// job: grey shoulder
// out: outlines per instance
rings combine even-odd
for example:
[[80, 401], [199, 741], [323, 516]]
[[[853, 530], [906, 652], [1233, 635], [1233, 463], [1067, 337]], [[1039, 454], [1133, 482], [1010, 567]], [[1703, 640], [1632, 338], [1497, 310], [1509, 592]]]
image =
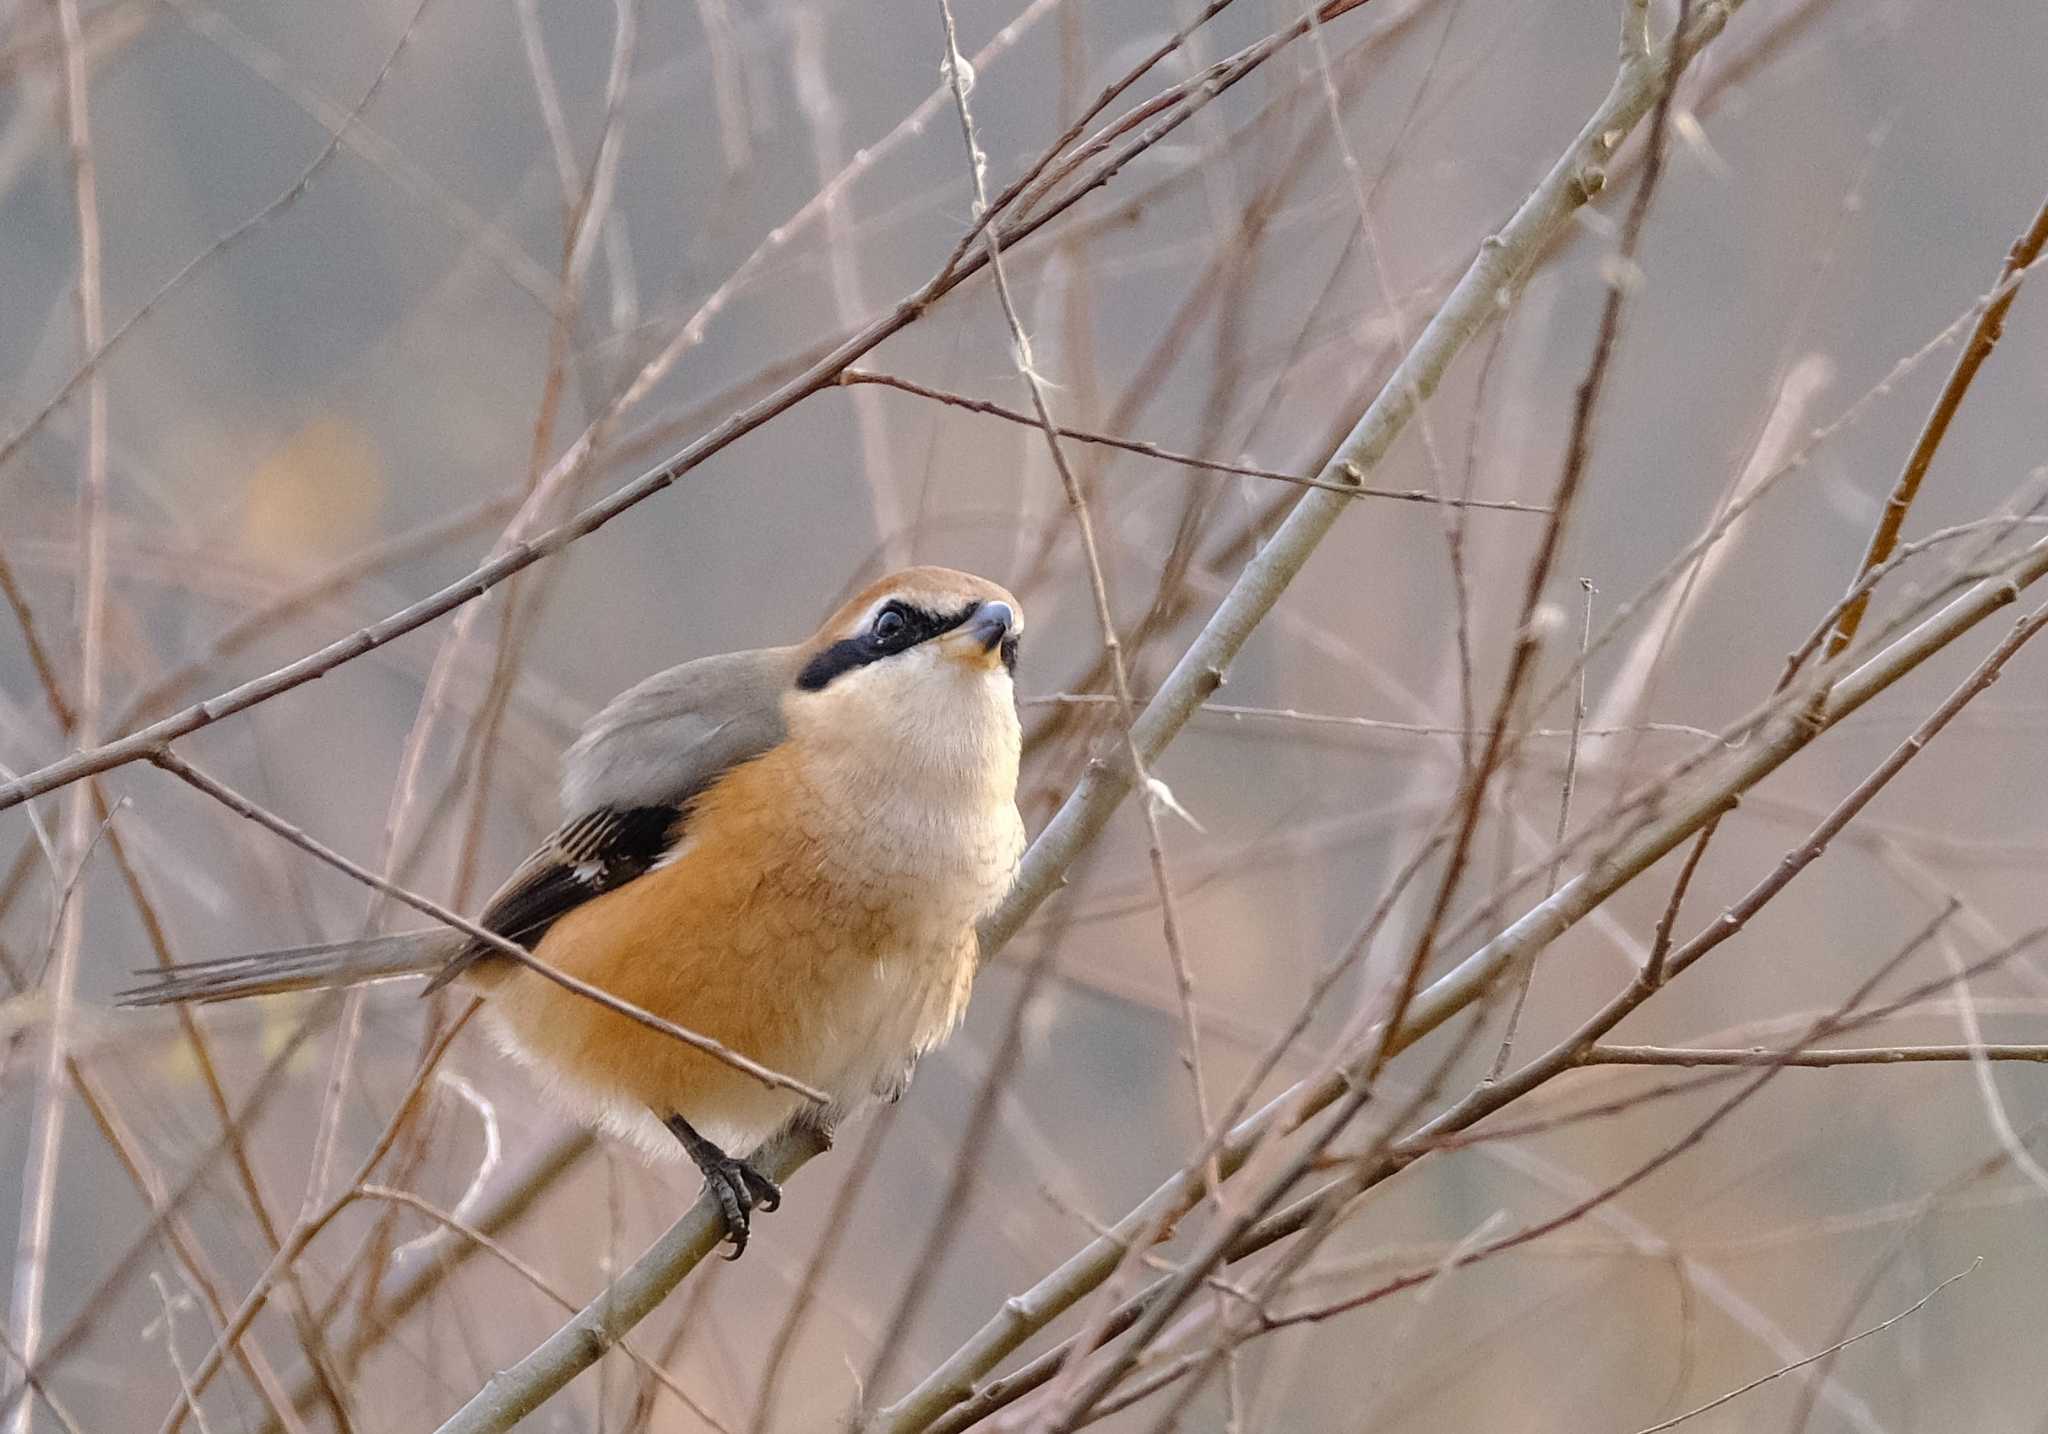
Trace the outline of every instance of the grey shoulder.
[[796, 648], [775, 648], [705, 657], [655, 674], [622, 693], [591, 718], [563, 758], [562, 809], [569, 818], [595, 809], [686, 803], [731, 767], [760, 755], [785, 739], [781, 697], [793, 685], [799, 657]]

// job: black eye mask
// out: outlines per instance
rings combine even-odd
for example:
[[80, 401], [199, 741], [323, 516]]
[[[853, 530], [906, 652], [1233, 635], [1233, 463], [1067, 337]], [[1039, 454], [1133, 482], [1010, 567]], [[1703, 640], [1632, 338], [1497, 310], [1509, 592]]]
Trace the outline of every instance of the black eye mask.
[[972, 602], [952, 614], [938, 614], [902, 602], [890, 602], [881, 611], [895, 613], [904, 620], [901, 627], [886, 639], [877, 636], [871, 628], [853, 637], [841, 639], [816, 654], [798, 675], [796, 687], [804, 691], [818, 691], [845, 673], [909, 649], [961, 626], [980, 608], [980, 602]]

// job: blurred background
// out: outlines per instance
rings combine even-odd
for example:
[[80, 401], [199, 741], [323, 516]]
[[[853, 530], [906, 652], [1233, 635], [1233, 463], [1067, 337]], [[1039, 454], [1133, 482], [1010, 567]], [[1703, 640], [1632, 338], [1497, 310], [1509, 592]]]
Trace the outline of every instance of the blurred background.
[[[86, 0], [75, 8], [99, 229], [108, 502], [102, 737], [259, 675], [427, 594], [484, 561], [526, 499], [544, 526], [658, 464], [931, 279], [976, 214], [935, 5], [843, 0], [356, 0], [323, 4]], [[1750, 0], [1685, 82], [1555, 600], [1532, 735], [1489, 809], [1460, 915], [1554, 843], [1583, 601], [1597, 632], [1761, 473], [1801, 460], [1695, 569], [1590, 658], [1574, 803], [1579, 819], [1752, 707], [1846, 584], [1954, 348], [1893, 374], [1984, 294], [2043, 196], [2048, 11], [2028, 0]], [[1692, 1429], [2048, 1429], [2046, 1194], [2000, 1142], [2039, 1129], [2048, 1071], [1951, 1063], [1786, 1072], [1692, 1152], [1558, 1235], [1356, 1312], [1255, 1340], [1182, 1422], [1197, 1430], [1637, 1429], [1898, 1312], [1982, 1255], [1974, 1273], [1901, 1325], [1692, 1422]], [[1074, 527], [1040, 433], [898, 387], [852, 384], [808, 397], [482, 602], [180, 743], [180, 752], [345, 854], [467, 910], [554, 824], [555, 754], [603, 699], [651, 670], [712, 652], [792, 640], [878, 570], [914, 558], [988, 573], [1027, 607], [1025, 820], [1035, 832], [1112, 732], [1106, 670]], [[1008, 271], [1059, 421], [1235, 465], [1313, 473], [1468, 261], [1568, 144], [1613, 79], [1618, 5], [1544, 0], [1374, 0], [1294, 43], [1011, 252]], [[369, 1153], [446, 1009], [384, 986], [352, 1027], [319, 997], [206, 1009], [195, 1025], [106, 1006], [133, 968], [351, 934], [377, 915], [364, 889], [145, 765], [100, 781], [110, 815], [76, 886], [76, 993], [62, 1090], [45, 1094], [61, 871], [62, 794], [0, 814], [0, 1231], [24, 1227], [37, 1102], [63, 1103], [40, 1334], [46, 1386], [83, 1429], [154, 1428], [301, 1210]], [[893, 1399], [999, 1308], [1182, 1165], [1201, 1136], [1142, 822], [1127, 808], [979, 984], [967, 1024], [895, 1107], [843, 1130], [733, 1267], [704, 1267], [635, 1337], [696, 1407], [615, 1354], [530, 1420], [533, 1429], [828, 1429], [868, 1390]], [[1219, 701], [1261, 713], [1200, 713], [1157, 768], [1196, 825], [1165, 817], [1211, 1100], [1221, 1105], [1422, 840], [1456, 787], [1462, 728], [1491, 711], [1541, 513], [1359, 500], [1231, 670]], [[1623, 1028], [1628, 1041], [1766, 1045], [1831, 1007], [1953, 897], [1952, 954], [1970, 960], [2046, 920], [2048, 692], [2029, 653], [1757, 922]], [[50, 692], [79, 693], [80, 482], [90, 445], [61, 5], [0, 0], [0, 555], [0, 764], [19, 774], [74, 746]], [[413, 1204], [361, 1200], [314, 1242], [202, 1400], [212, 1429], [272, 1429], [279, 1394], [309, 1429], [428, 1429], [561, 1321], [550, 1295]], [[548, 1287], [581, 1304], [695, 1197], [696, 1175], [571, 1130], [475, 1031], [463, 1034], [377, 1181], [482, 1226]], [[1540, 507], [1549, 500], [1639, 161], [1640, 136], [1498, 327], [1475, 340], [1373, 483]], [[1537, 1220], [1625, 1173], [1707, 1112], [1720, 1088], [1429, 1159], [1373, 1193], [1299, 1286], [1326, 1298], [1442, 1255], [1490, 1219]], [[1153, 689], [1299, 490], [1099, 446], [1074, 446], [1137, 689]], [[1199, 13], [1193, 0], [956, 0], [992, 189], [1015, 179], [1100, 93]], [[1769, 870], [1996, 639], [1986, 629], [1861, 713], [1745, 801], [1698, 875], [1687, 931]], [[2048, 295], [2024, 290], [1912, 513], [1909, 537], [2026, 503], [2048, 447]], [[1031, 402], [985, 274], [943, 297], [859, 366], [1022, 412]], [[1671, 886], [1668, 861], [1543, 956], [1515, 1049], [1539, 1052], [1634, 973]], [[1884, 1042], [2039, 1039], [2048, 971], [2023, 958], [1880, 1029]], [[1108, 110], [1111, 118], [1301, 16], [1292, 0], [1238, 0]], [[1647, 1090], [1659, 1072], [1581, 1071], [1524, 1103], [1524, 1119]], [[1364, 999], [1372, 970], [1340, 985], [1265, 1093], [1303, 1071]], [[1445, 1047], [1426, 1042], [1391, 1077], [1421, 1083]], [[1484, 1039], [1445, 1084], [1464, 1090], [1493, 1058]], [[221, 1108], [244, 1114], [239, 1153], [220, 1153]], [[333, 1150], [316, 1138], [338, 1074]], [[1937, 942], [1902, 977], [1947, 970]], [[190, 1184], [169, 1228], [150, 1208]]]

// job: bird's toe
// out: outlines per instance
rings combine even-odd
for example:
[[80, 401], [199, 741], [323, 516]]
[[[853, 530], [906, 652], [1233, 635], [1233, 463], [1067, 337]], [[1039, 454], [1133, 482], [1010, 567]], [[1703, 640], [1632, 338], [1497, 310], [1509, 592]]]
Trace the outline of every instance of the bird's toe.
[[706, 1184], [719, 1206], [727, 1237], [733, 1248], [727, 1259], [736, 1261], [743, 1253], [749, 1240], [751, 1215], [754, 1210], [774, 1211], [782, 1201], [779, 1186], [745, 1161], [727, 1157], [706, 1171]]
[[743, 1254], [749, 1239], [751, 1210], [755, 1202], [751, 1191], [736, 1169], [720, 1167], [705, 1172], [707, 1188], [719, 1207], [726, 1235], [733, 1248], [727, 1259], [736, 1260]]
[[779, 1208], [783, 1196], [778, 1184], [763, 1174], [748, 1162], [737, 1161], [738, 1176], [749, 1192], [754, 1207], [771, 1212]]

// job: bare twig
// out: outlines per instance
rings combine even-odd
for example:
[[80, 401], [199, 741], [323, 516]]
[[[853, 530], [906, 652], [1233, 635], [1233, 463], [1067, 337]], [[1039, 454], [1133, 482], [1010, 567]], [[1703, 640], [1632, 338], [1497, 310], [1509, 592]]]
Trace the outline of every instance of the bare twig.
[[[1385, 489], [1209, 459], [1165, 448], [1155, 443], [1056, 424], [1054, 431], [1058, 437], [1132, 453], [1180, 467], [1326, 490], [1354, 498], [1371, 497], [1399, 501], [1535, 514], [1546, 512], [1545, 508], [1516, 501], [1445, 497], [1422, 489]], [[880, 385], [951, 406], [1032, 427], [1041, 427], [1035, 416], [989, 401], [927, 385], [899, 376], [850, 367], [837, 376], [840, 386]]]
[[[67, 1109], [67, 1053], [85, 920], [83, 879], [100, 824], [90, 783], [70, 793], [66, 805], [54, 957], [44, 983], [50, 1024], [29, 1131], [8, 1312], [23, 1366], [33, 1365], [41, 1340], [57, 1185]], [[104, 376], [95, 371], [88, 384], [77, 505], [81, 543], [77, 584], [80, 678], [72, 731], [88, 747], [99, 738], [105, 678], [108, 605], [108, 401]], [[91, 357], [104, 340], [103, 246], [79, 0], [54, 0], [60, 37], [65, 124], [69, 148], [79, 259], [76, 295], [80, 349]], [[21, 1434], [30, 1428], [30, 1404], [22, 1401], [12, 1425]]]
[[[1778, 464], [1746, 487], [1699, 536], [1674, 555], [1640, 591], [1618, 605], [1592, 640], [1586, 657], [1597, 656], [1633, 623], [1644, 605], [1656, 600], [1693, 569], [1701, 554], [1720, 543], [1740, 520], [1790, 476], [1805, 469], [1822, 449], [1856, 426], [1920, 366], [1960, 337], [1977, 317], [2048, 258], [2044, 256], [1976, 300], [1911, 351], [1896, 360], [1884, 374], [1826, 422], [1812, 429]], [[1561, 697], [1576, 677], [1575, 665], [1538, 699], [1537, 706], [1544, 709]]]
[[[2026, 1147], [2013, 1123], [1987, 1055], [1971, 1061], [1972, 1073], [1993, 1135], [2008, 1152], [2015, 1170], [2048, 1195], [2048, 1173]], [[1964, 957], [1954, 942], [1945, 935], [1939, 946], [1954, 976], [1954, 999], [1964, 1038], [1973, 1050], [1982, 1052], [1985, 1044]], [[1961, 898], [1951, 898], [1961, 907]]]
[[[338, 1355], [343, 1368], [353, 1367], [416, 1307], [466, 1264], [482, 1247], [443, 1228], [444, 1240], [429, 1236], [409, 1243], [375, 1310], [350, 1335]], [[483, 1194], [467, 1222], [470, 1227], [491, 1235], [514, 1222], [592, 1149], [595, 1138], [582, 1127], [568, 1126], [524, 1157], [508, 1175]], [[314, 1382], [309, 1374], [293, 1385], [293, 1407], [302, 1408], [315, 1396]], [[324, 1330], [342, 1303], [339, 1294], [317, 1317]], [[266, 1424], [259, 1434], [277, 1434], [278, 1424]]]
[[150, 1279], [159, 1297], [161, 1317], [152, 1327], [162, 1329], [167, 1356], [187, 1401], [194, 1409], [194, 1421], [201, 1434], [212, 1434], [212, 1430], [197, 1403], [190, 1376], [176, 1345], [175, 1311], [177, 1302], [162, 1274], [152, 1271]]
[[54, 661], [40, 636], [30, 607], [4, 554], [0, 554], [0, 596], [4, 596], [22, 636], [32, 666], [58, 725], [67, 731], [75, 726], [75, 712], [63, 694]]
[[[2017, 296], [2020, 283], [2048, 243], [2048, 202], [2044, 202], [2029, 228], [2012, 244], [1993, 291], [1997, 296], [1986, 305], [1921, 430], [1887, 501], [1858, 568], [1858, 578], [1885, 563], [1896, 545], [1904, 520], [1963, 400], [1981, 368], [2002, 336], [2004, 320]], [[1868, 602], [1868, 594], [1855, 598], [1839, 616], [1827, 641], [1826, 656], [1836, 656], [1852, 642]]]
[[[86, 1108], [154, 1215], [162, 1223], [165, 1242], [184, 1269], [187, 1280], [202, 1299], [216, 1325], [224, 1323], [228, 1314], [220, 1294], [222, 1282], [210, 1267], [189, 1221], [168, 1208], [166, 1183], [121, 1121], [113, 1102], [76, 1060], [68, 1062], [70, 1075]], [[303, 1423], [298, 1420], [282, 1384], [261, 1348], [238, 1344], [235, 1356], [282, 1425], [292, 1434], [307, 1434]], [[276, 1240], [267, 1231], [274, 1251]]]
[[510, 514], [517, 506], [516, 498], [502, 497], [485, 500], [371, 545], [246, 612], [214, 636], [202, 652], [155, 679], [129, 699], [113, 725], [123, 728], [152, 717], [222, 662], [277, 631], [283, 623], [383, 571], [422, 556], [444, 551], [453, 540], [469, 535]]
[[[1581, 654], [1580, 682], [1577, 690], [1553, 845], [1558, 854], [1546, 874], [1545, 897], [1554, 893], [1561, 871], [1562, 857], [1570, 824], [1571, 805], [1580, 754], [1580, 741], [1587, 710], [1583, 654], [1590, 637], [1595, 588], [1589, 579], [1581, 579], [1584, 601], [1580, 650]], [[1533, 980], [1534, 966], [1532, 962], [1524, 966], [1516, 982], [1505, 1030], [1488, 1077], [1496, 1081], [1508, 1066], [1514, 1041]]]
[[[154, 1208], [146, 1225], [109, 1263], [107, 1276], [88, 1294], [68, 1325], [47, 1343], [30, 1375], [39, 1380], [78, 1347], [114, 1299], [143, 1266], [142, 1254], [168, 1232], [168, 1222], [181, 1212], [212, 1171], [213, 1164], [227, 1152], [284, 1086], [283, 1077], [314, 1031], [316, 1020], [301, 1021], [274, 1052], [242, 1106], [162, 1203]], [[0, 1403], [0, 1416], [13, 1407], [11, 1401], [19, 1390]], [[295, 1408], [305, 1401], [297, 1398]]]
[[[790, 13], [792, 78], [797, 101], [806, 116], [819, 183], [825, 187], [843, 166], [844, 118], [826, 67], [828, 19], [823, 11], [803, 7]], [[893, 570], [909, 558], [908, 539], [894, 478], [886, 413], [876, 393], [863, 392], [852, 395], [852, 408], [866, 486], [884, 566]], [[855, 244], [851, 242], [849, 205], [843, 192], [831, 185], [832, 195], [822, 206], [823, 239], [832, 298], [839, 325], [854, 326], [870, 308]]]
[[1976, 1270], [1983, 1263], [1980, 1257], [1963, 1270], [1941, 1282], [1915, 1303], [1884, 1321], [1849, 1336], [1808, 1357], [1783, 1366], [1703, 1404], [1665, 1421], [1645, 1427], [1637, 1434], [1657, 1434], [1721, 1406], [1769, 1382], [1827, 1358], [1839, 1350], [1888, 1329], [1917, 1312], [1955, 1283]]
[[1671, 1066], [1687, 1068], [1764, 1065], [1775, 1061], [1791, 1067], [1824, 1069], [1849, 1066], [1968, 1062], [1980, 1053], [1985, 1060], [2008, 1062], [2048, 1062], [2048, 1045], [1989, 1043], [1978, 1045], [1907, 1045], [1801, 1051], [1788, 1055], [1759, 1048], [1733, 1049], [1615, 1045], [1593, 1045], [1579, 1061], [1585, 1065], [1626, 1065]]
[[828, 1096], [799, 1080], [767, 1068], [710, 1037], [688, 1030], [540, 960], [524, 947], [352, 861], [166, 749], [152, 755], [152, 762], [239, 815], [255, 822], [364, 885], [426, 914], [578, 995], [719, 1060], [770, 1087], [790, 1091], [819, 1106], [830, 1104]]
[[[1210, 702], [1201, 707], [1198, 713], [1235, 719], [1254, 719], [1313, 725], [1334, 726], [1415, 736], [1485, 736], [1494, 729], [1411, 722], [1284, 708], [1260, 707]], [[1580, 737], [1627, 735], [1644, 732], [1687, 736], [1719, 744], [1726, 740], [1724, 734], [1681, 723], [1649, 722], [1618, 728], [1583, 727], [1576, 730]], [[1058, 693], [1022, 699], [1019, 706], [1096, 705], [1113, 703], [1115, 698], [1109, 694]], [[1523, 739], [1569, 739], [1575, 734], [1572, 727], [1517, 729], [1516, 735]]]

